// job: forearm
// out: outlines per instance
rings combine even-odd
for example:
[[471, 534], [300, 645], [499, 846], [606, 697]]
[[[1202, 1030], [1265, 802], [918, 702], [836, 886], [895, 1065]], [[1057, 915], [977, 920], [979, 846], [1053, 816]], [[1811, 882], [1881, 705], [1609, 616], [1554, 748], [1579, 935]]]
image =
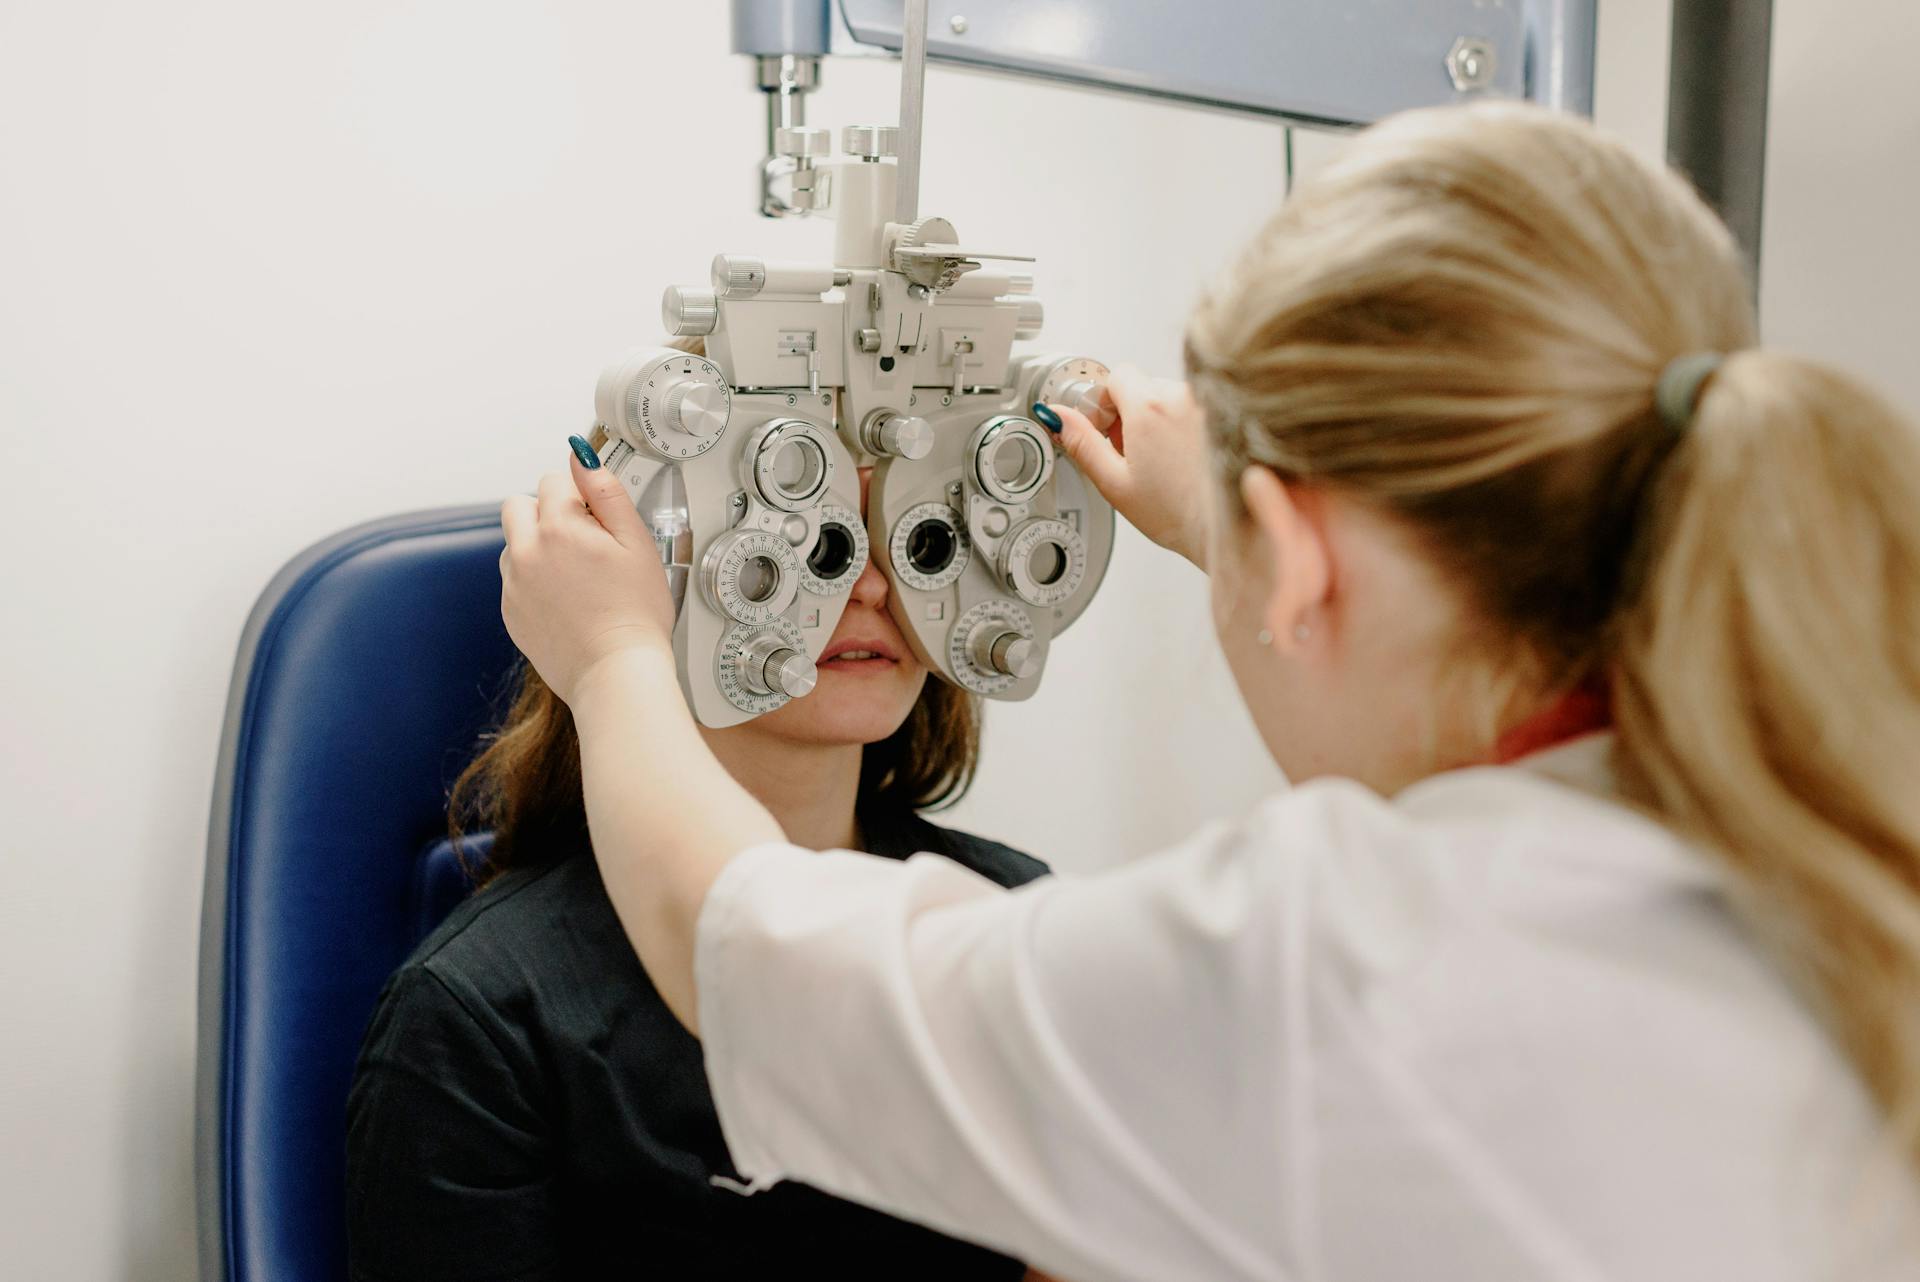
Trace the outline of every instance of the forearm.
[[595, 853], [608, 892], [627, 935], [657, 990], [682, 1024], [699, 1034], [693, 964], [697, 924], [708, 891], [730, 858], [755, 845], [786, 839], [776, 820], [713, 758], [684, 703], [671, 654], [658, 650], [626, 650], [596, 666], [575, 689], [571, 707], [579, 737], [586, 812]]

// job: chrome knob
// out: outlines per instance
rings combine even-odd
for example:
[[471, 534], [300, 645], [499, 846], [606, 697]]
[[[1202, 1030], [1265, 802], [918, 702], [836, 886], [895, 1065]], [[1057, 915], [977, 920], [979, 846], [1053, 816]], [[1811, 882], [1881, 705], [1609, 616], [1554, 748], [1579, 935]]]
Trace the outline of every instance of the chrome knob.
[[995, 631], [984, 629], [970, 644], [970, 655], [977, 667], [987, 672], [1006, 675], [1022, 681], [1038, 674], [1041, 657], [1034, 642], [1014, 631]]
[[882, 409], [870, 416], [861, 435], [861, 443], [867, 452], [884, 457], [897, 457], [917, 461], [927, 456], [934, 444], [933, 428], [928, 420], [920, 416], [899, 414]]
[[844, 128], [842, 134], [842, 152], [869, 161], [876, 161], [883, 157], [894, 157], [897, 153], [898, 127], [889, 125], [852, 125]]
[[666, 403], [665, 424], [669, 430], [695, 437], [705, 437], [718, 434], [726, 428], [730, 407], [730, 398], [725, 390], [706, 380], [687, 380], [676, 383], [669, 392]]
[[671, 335], [683, 337], [710, 335], [716, 328], [719, 314], [716, 295], [711, 289], [674, 286], [668, 288], [663, 295], [661, 311], [662, 325]]
[[712, 285], [721, 297], [730, 298], [748, 297], [758, 293], [767, 281], [766, 263], [757, 257], [722, 253], [713, 258], [711, 269]]
[[[595, 388], [596, 419], [616, 438], [652, 457], [683, 462], [705, 452], [721, 438], [730, 415], [731, 393], [718, 366], [700, 356], [669, 348], [636, 348], [605, 368]], [[695, 386], [706, 389], [696, 397]]]
[[788, 127], [775, 130], [774, 149], [777, 155], [797, 159], [809, 159], [829, 155], [831, 151], [831, 131], [825, 128], [805, 127]]
[[1028, 296], [1019, 298], [1017, 305], [1017, 316], [1014, 337], [1016, 341], [1028, 341], [1038, 337], [1044, 325], [1044, 308], [1040, 299]]
[[773, 689], [792, 698], [801, 698], [811, 693], [817, 684], [817, 666], [805, 654], [789, 650], [781, 650], [768, 660], [764, 670], [766, 683]]
[[801, 698], [810, 693], [817, 685], [817, 667], [805, 653], [795, 650], [777, 632], [760, 636], [748, 645], [742, 666], [746, 684], [757, 693], [785, 695], [790, 698]]
[[1119, 420], [1119, 413], [1106, 384], [1091, 380], [1076, 380], [1066, 385], [1061, 391], [1059, 401], [1081, 412], [1102, 434], [1109, 432]]

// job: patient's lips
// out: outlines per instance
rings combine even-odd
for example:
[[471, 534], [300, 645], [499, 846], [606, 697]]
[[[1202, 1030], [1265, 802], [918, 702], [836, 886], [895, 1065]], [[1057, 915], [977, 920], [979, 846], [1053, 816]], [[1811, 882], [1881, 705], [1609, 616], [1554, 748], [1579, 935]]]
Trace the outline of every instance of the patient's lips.
[[895, 667], [899, 661], [899, 653], [896, 647], [876, 638], [850, 637], [835, 642], [824, 651], [816, 664], [820, 668], [846, 672], [877, 671]]

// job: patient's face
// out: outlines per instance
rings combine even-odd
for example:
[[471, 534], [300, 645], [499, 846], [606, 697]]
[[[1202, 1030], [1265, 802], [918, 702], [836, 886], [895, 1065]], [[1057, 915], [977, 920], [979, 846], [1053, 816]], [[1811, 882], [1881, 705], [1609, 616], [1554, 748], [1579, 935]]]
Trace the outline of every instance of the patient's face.
[[[845, 611], [818, 663], [818, 684], [812, 693], [740, 727], [795, 742], [814, 744], [867, 744], [888, 737], [906, 720], [928, 677], [927, 671], [916, 659], [888, 609], [889, 583], [871, 561], [852, 589]], [[861, 469], [861, 512], [865, 515], [871, 469]]]

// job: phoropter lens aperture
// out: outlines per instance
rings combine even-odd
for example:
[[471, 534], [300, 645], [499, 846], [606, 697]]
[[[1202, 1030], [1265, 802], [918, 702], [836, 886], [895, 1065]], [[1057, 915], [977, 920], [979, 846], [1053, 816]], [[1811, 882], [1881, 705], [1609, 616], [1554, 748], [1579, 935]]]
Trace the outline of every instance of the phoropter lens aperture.
[[907, 545], [908, 560], [915, 570], [927, 576], [937, 575], [951, 564], [957, 551], [957, 541], [954, 527], [940, 520], [925, 520], [916, 525], [910, 533]]
[[742, 564], [736, 580], [740, 594], [748, 601], [757, 605], [770, 600], [778, 589], [780, 581], [780, 570], [772, 559], [765, 556], [753, 556], [746, 559]]
[[847, 528], [837, 523], [823, 523], [817, 541], [807, 560], [808, 569], [820, 580], [830, 582], [840, 579], [851, 567], [856, 554], [855, 540]]
[[1056, 543], [1046, 542], [1037, 546], [1029, 558], [1029, 570], [1034, 580], [1044, 586], [1051, 586], [1059, 581], [1068, 568], [1068, 559], [1065, 549]]

